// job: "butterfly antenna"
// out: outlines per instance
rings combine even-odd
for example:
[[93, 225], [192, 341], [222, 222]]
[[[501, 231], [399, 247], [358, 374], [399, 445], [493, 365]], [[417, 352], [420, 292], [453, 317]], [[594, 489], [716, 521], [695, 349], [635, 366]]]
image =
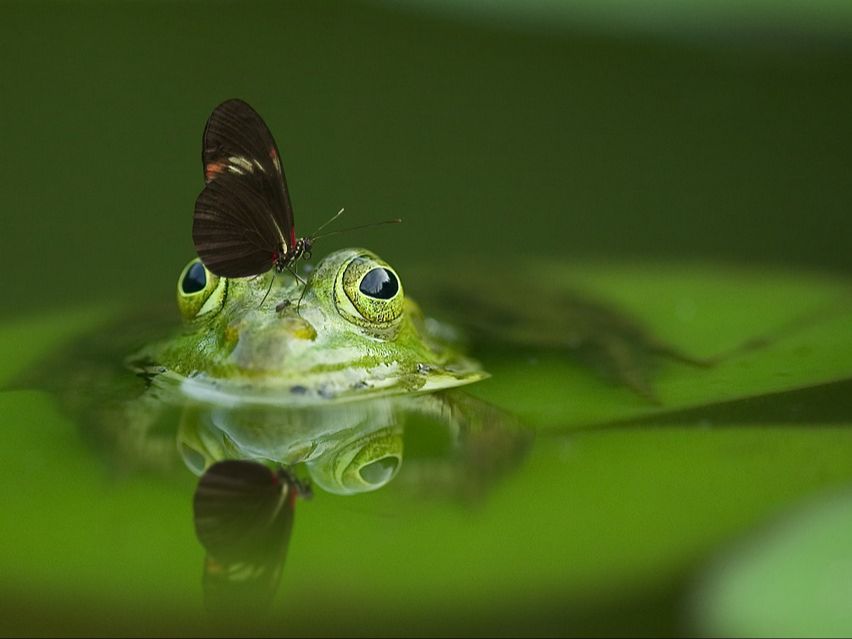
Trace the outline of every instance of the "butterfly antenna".
[[309, 238], [313, 241], [320, 238], [351, 231], [388, 224], [397, 224], [402, 222], [402, 218], [394, 218], [386, 220], [345, 228], [332, 231], [322, 234], [316, 234]]
[[344, 212], [345, 208], [341, 208], [337, 213], [315, 230], [314, 234], [311, 237], [311, 239], [315, 239], [323, 229], [339, 217]]

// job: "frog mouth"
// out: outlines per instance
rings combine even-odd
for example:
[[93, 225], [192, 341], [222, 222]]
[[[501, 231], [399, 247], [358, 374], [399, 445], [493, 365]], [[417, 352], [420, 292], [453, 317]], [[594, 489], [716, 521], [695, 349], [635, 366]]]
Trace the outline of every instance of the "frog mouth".
[[254, 377], [224, 380], [201, 374], [189, 377], [176, 376], [182, 397], [209, 404], [234, 407], [250, 404], [278, 406], [309, 406], [356, 401], [388, 396], [429, 392], [465, 385], [487, 378], [489, 374], [481, 369], [475, 362], [464, 360], [451, 366], [417, 365], [413, 368], [383, 363], [368, 368], [354, 367], [330, 372], [324, 371], [301, 375], [297, 378], [280, 379], [261, 383]]

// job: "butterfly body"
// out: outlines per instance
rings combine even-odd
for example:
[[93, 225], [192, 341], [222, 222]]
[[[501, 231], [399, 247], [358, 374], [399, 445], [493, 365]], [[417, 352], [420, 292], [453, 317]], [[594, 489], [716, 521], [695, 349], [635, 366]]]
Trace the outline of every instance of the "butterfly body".
[[296, 239], [291, 250], [287, 250], [286, 243], [281, 242], [280, 251], [273, 254], [273, 263], [276, 271], [280, 273], [291, 268], [294, 263], [300, 258], [311, 259], [312, 243], [310, 238], [305, 237]]

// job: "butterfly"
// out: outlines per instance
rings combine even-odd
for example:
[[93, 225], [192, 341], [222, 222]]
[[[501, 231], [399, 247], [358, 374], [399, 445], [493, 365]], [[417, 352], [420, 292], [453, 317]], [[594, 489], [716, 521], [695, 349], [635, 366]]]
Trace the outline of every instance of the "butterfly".
[[293, 210], [278, 148], [268, 127], [258, 113], [241, 99], [230, 99], [217, 106], [209, 117], [203, 133], [202, 158], [206, 186], [196, 200], [193, 221], [193, 240], [199, 256], [208, 270], [222, 277], [246, 277], [264, 273], [273, 268], [282, 273], [301, 257], [310, 258], [313, 237], [296, 238]]
[[202, 143], [202, 160], [206, 185], [196, 200], [193, 221], [193, 240], [199, 256], [208, 270], [222, 277], [230, 278], [260, 275], [274, 268], [277, 274], [289, 269], [300, 258], [310, 259], [315, 239], [337, 233], [384, 224], [402, 222], [397, 218], [318, 234], [343, 213], [342, 209], [320, 226], [312, 236], [296, 238], [293, 211], [280, 154], [271, 132], [259, 114], [242, 99], [229, 99], [214, 109], [205, 126]]

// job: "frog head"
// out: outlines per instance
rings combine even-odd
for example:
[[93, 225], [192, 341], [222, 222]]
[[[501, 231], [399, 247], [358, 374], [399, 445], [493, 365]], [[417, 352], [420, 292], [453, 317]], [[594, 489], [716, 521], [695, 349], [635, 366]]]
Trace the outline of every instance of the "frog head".
[[184, 333], [150, 351], [147, 356], [158, 363], [159, 371], [181, 379], [184, 392], [197, 399], [238, 402], [253, 401], [281, 404], [319, 403], [382, 395], [435, 390], [474, 382], [486, 376], [477, 363], [459, 354], [447, 335], [453, 334], [446, 327], [425, 319], [416, 303], [405, 294], [401, 278], [390, 265], [366, 249], [344, 249], [328, 255], [305, 279], [271, 272], [252, 278], [221, 278], [209, 271], [197, 258], [188, 263], [177, 280], [177, 303], [184, 321]]

